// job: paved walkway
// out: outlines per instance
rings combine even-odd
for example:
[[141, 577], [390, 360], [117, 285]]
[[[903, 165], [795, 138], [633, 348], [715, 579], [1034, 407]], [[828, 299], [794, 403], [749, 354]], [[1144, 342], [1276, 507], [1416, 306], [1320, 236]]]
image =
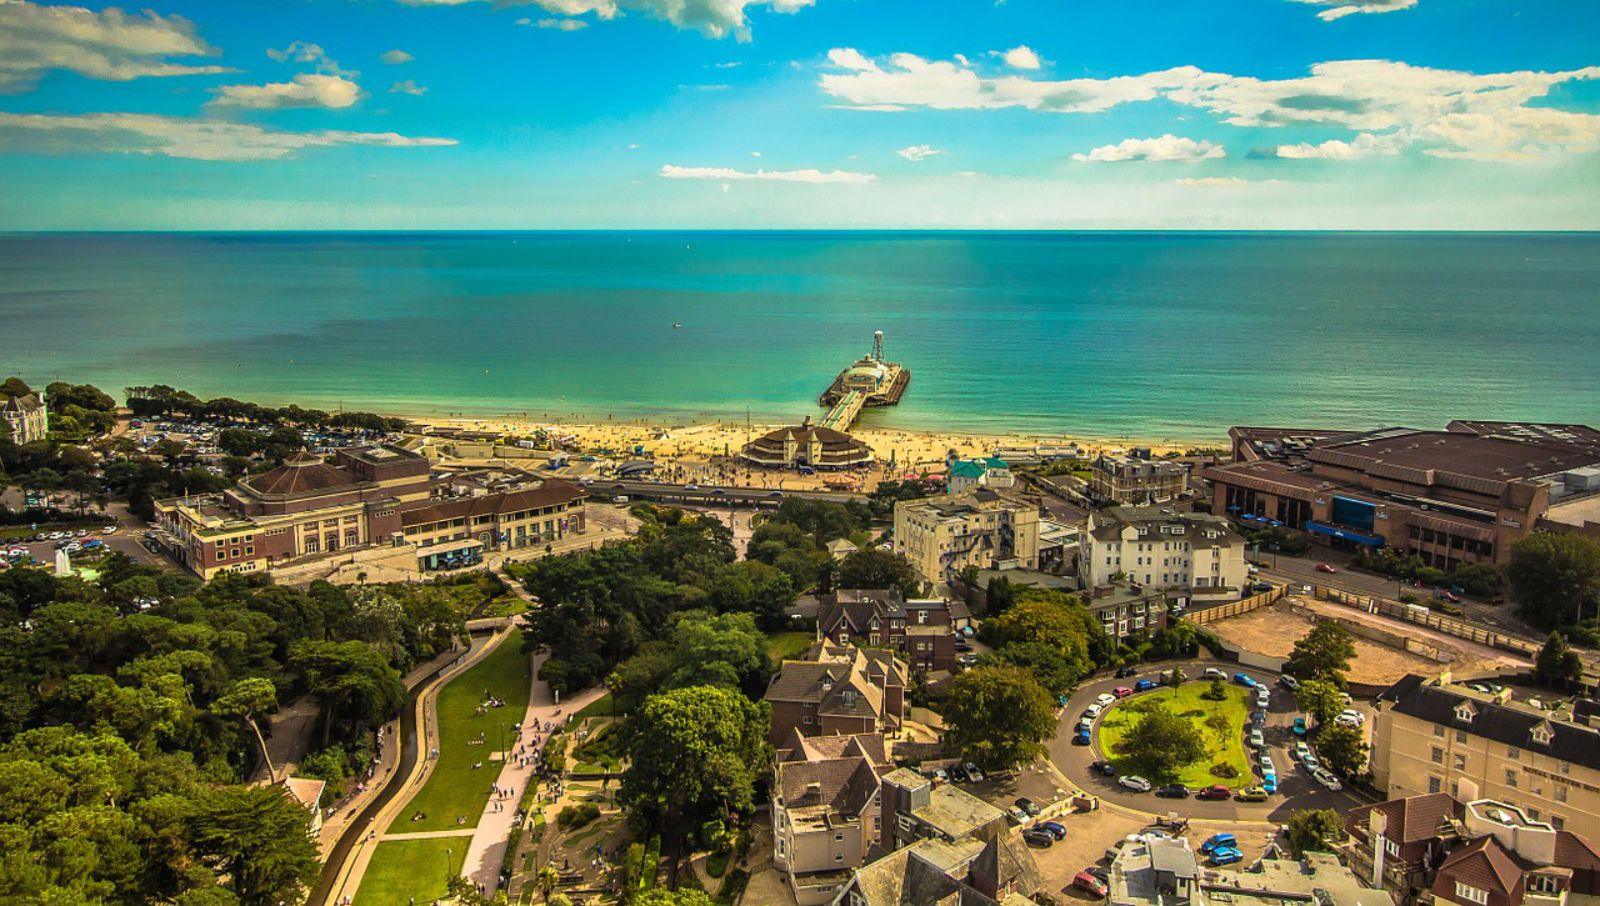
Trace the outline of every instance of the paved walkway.
[[462, 868], [463, 877], [483, 885], [490, 895], [498, 889], [505, 852], [520, 800], [535, 772], [531, 753], [547, 734], [533, 729], [548, 722], [562, 723], [571, 715], [601, 697], [606, 691], [602, 685], [586, 690], [557, 705], [546, 683], [536, 678], [547, 654], [541, 654], [535, 658], [529, 703], [518, 739], [523, 757], [518, 757], [519, 745], [513, 745], [510, 757], [504, 764], [494, 785], [503, 792], [490, 800], [478, 822]]
[[454, 837], [464, 837], [473, 835], [476, 830], [472, 828], [457, 828], [443, 830], [414, 832], [388, 833], [381, 837], [382, 841], [432, 839]]

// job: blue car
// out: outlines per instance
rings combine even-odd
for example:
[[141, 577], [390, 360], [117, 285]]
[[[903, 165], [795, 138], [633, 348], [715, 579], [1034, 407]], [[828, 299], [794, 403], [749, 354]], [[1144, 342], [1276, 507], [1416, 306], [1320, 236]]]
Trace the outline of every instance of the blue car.
[[1242, 861], [1244, 855], [1237, 848], [1218, 848], [1211, 852], [1210, 857], [1211, 864], [1215, 866], [1224, 866]]
[[1278, 788], [1276, 774], [1264, 776], [1261, 786], [1268, 794], [1276, 794]]
[[1302, 716], [1298, 716], [1293, 720], [1292, 732], [1297, 736], [1302, 737], [1306, 736], [1308, 731], [1306, 719]]
[[1088, 746], [1091, 742], [1091, 734], [1085, 731], [1079, 731], [1074, 737], [1072, 741], [1073, 745], [1082, 746]]
[[1198, 849], [1200, 853], [1208, 855], [1220, 848], [1237, 849], [1237, 841], [1235, 835], [1223, 832], [1215, 834], [1205, 840]]
[[1134, 688], [1135, 692], [1144, 692], [1156, 689], [1158, 684], [1154, 681], [1149, 679], [1140, 679], [1135, 683]]
[[1241, 672], [1233, 675], [1233, 681], [1248, 688], [1252, 688], [1257, 685], [1256, 681], [1246, 673]]
[[1061, 823], [1054, 821], [1045, 821], [1038, 823], [1034, 826], [1051, 834], [1057, 841], [1064, 840], [1067, 835], [1067, 828]]

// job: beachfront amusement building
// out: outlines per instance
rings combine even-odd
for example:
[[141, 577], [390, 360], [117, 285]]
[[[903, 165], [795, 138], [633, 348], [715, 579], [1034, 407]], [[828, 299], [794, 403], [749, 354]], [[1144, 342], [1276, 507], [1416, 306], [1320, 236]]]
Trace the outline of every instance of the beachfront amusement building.
[[804, 468], [834, 470], [870, 465], [873, 460], [872, 450], [867, 444], [840, 431], [812, 425], [808, 417], [801, 425], [777, 429], [745, 445], [741, 452], [742, 459], [756, 465], [773, 468]]
[[331, 463], [304, 450], [268, 472], [243, 478], [232, 488], [221, 493], [156, 500], [157, 537], [176, 561], [204, 579], [225, 571], [248, 572], [269, 570], [305, 558], [380, 547], [411, 549], [418, 571], [472, 565], [484, 552], [546, 545], [586, 530], [584, 504], [586, 493], [580, 486], [523, 473], [492, 486], [472, 489], [431, 474], [427, 458], [392, 445], [338, 450]]
[[1307, 532], [1313, 540], [1343, 549], [1388, 547], [1419, 556], [1427, 565], [1449, 571], [1465, 563], [1507, 563], [1512, 543], [1537, 529], [1600, 535], [1600, 431], [1584, 425], [1457, 421], [1438, 431], [1397, 428], [1351, 433], [1311, 429], [1236, 427], [1230, 430], [1235, 462], [1206, 470], [1212, 489], [1212, 511], [1258, 525], [1283, 526]]

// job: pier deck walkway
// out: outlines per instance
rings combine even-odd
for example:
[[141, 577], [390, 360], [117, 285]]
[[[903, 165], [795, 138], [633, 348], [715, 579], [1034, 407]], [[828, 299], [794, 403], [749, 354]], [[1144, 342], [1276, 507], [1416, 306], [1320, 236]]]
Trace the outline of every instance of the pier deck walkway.
[[866, 401], [866, 394], [859, 391], [850, 391], [840, 398], [821, 422], [822, 427], [846, 433], [859, 414]]

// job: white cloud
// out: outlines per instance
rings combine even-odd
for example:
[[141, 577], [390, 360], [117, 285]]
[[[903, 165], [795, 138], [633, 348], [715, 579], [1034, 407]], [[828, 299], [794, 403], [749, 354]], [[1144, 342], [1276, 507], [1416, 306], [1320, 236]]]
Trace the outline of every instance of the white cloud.
[[1037, 70], [1041, 68], [1041, 61], [1037, 53], [1025, 45], [1020, 45], [1002, 53], [1002, 57], [1006, 65], [1016, 69]]
[[682, 167], [668, 164], [662, 166], [658, 173], [659, 177], [673, 179], [699, 179], [729, 181], [772, 181], [817, 184], [835, 183], [856, 184], [872, 183], [877, 179], [876, 175], [848, 171], [807, 169], [782, 171], [770, 170], [743, 171], [731, 168], [705, 167]]
[[428, 89], [426, 87], [420, 86], [413, 80], [407, 79], [407, 80], [395, 82], [389, 89], [389, 93], [401, 93], [413, 96], [421, 96], [426, 94]]
[[758, 158], [762, 157], [762, 153], [758, 150], [750, 151], [751, 156]]
[[1405, 135], [1398, 133], [1377, 134], [1360, 133], [1352, 141], [1330, 140], [1319, 143], [1302, 143], [1291, 145], [1279, 145], [1274, 152], [1275, 157], [1290, 159], [1350, 160], [1373, 156], [1396, 156], [1409, 143]]
[[1294, 0], [1299, 3], [1325, 7], [1317, 13], [1318, 18], [1324, 21], [1332, 21], [1354, 14], [1378, 14], [1394, 12], [1415, 7], [1419, 0], [1362, 0], [1356, 3], [1349, 0]]
[[0, 144], [22, 144], [34, 150], [69, 153], [91, 151], [137, 154], [212, 161], [257, 161], [290, 158], [301, 149], [347, 145], [362, 145], [394, 148], [451, 146], [458, 143], [454, 139], [404, 136], [392, 132], [370, 133], [325, 130], [313, 132], [276, 131], [252, 124], [144, 114], [98, 113], [75, 115], [0, 114]]
[[270, 109], [312, 107], [339, 109], [350, 107], [367, 95], [358, 84], [341, 76], [320, 74], [298, 74], [289, 82], [254, 85], [230, 85], [217, 88], [218, 95], [208, 105], [239, 107], [249, 109]]
[[1265, 180], [1252, 180], [1239, 177], [1191, 177], [1174, 180], [1176, 184], [1186, 188], [1244, 188], [1262, 186], [1266, 187], [1283, 185], [1284, 181], [1271, 179]]
[[516, 25], [572, 32], [584, 29], [590, 24], [585, 20], [574, 18], [542, 18], [535, 20], [527, 16], [516, 20]]
[[1127, 139], [1119, 143], [1095, 148], [1086, 154], [1078, 153], [1073, 155], [1073, 160], [1092, 162], [1122, 162], [1139, 160], [1157, 162], [1189, 162], [1226, 157], [1225, 147], [1209, 142], [1166, 134], [1158, 138], [1142, 139]]
[[412, 61], [416, 58], [411, 54], [399, 49], [392, 49], [380, 55], [381, 62], [391, 65], [397, 65], [407, 63]]
[[896, 153], [900, 156], [911, 161], [921, 161], [929, 157], [941, 154], [943, 151], [926, 144], [910, 146], [900, 149]]
[[1548, 96], [1552, 88], [1572, 81], [1600, 79], [1600, 66], [1553, 72], [1521, 71], [1482, 74], [1414, 66], [1387, 60], [1349, 60], [1313, 64], [1305, 77], [1272, 80], [1209, 72], [1190, 66], [1102, 79], [1049, 80], [1016, 75], [986, 76], [969, 64], [925, 59], [901, 52], [878, 62], [851, 48], [837, 48], [828, 54], [833, 71], [821, 73], [819, 87], [851, 109], [885, 111], [912, 109], [995, 109], [1015, 107], [1056, 113], [1094, 113], [1124, 104], [1160, 98], [1213, 113], [1230, 125], [1254, 127], [1309, 125], [1339, 127], [1355, 133], [1402, 134], [1398, 140], [1433, 156], [1517, 159], [1591, 150], [1600, 116], [1527, 105]]
[[174, 76], [231, 72], [230, 68], [213, 65], [191, 65], [169, 62], [167, 58], [216, 56], [219, 52], [198, 36], [192, 22], [180, 16], [161, 16], [152, 12], [130, 15], [114, 8], [98, 12], [74, 6], [42, 6], [26, 0], [0, 0], [0, 93], [29, 90], [45, 70], [66, 69], [88, 78], [121, 82], [144, 76]]
[[401, 4], [413, 6], [456, 6], [474, 2], [493, 2], [500, 6], [536, 6], [557, 16], [574, 17], [592, 13], [599, 19], [609, 20], [630, 11], [637, 11], [667, 21], [680, 28], [696, 30], [708, 37], [721, 38], [731, 35], [742, 41], [749, 39], [748, 8], [769, 7], [777, 13], [793, 13], [814, 4], [815, 0], [398, 0]]

